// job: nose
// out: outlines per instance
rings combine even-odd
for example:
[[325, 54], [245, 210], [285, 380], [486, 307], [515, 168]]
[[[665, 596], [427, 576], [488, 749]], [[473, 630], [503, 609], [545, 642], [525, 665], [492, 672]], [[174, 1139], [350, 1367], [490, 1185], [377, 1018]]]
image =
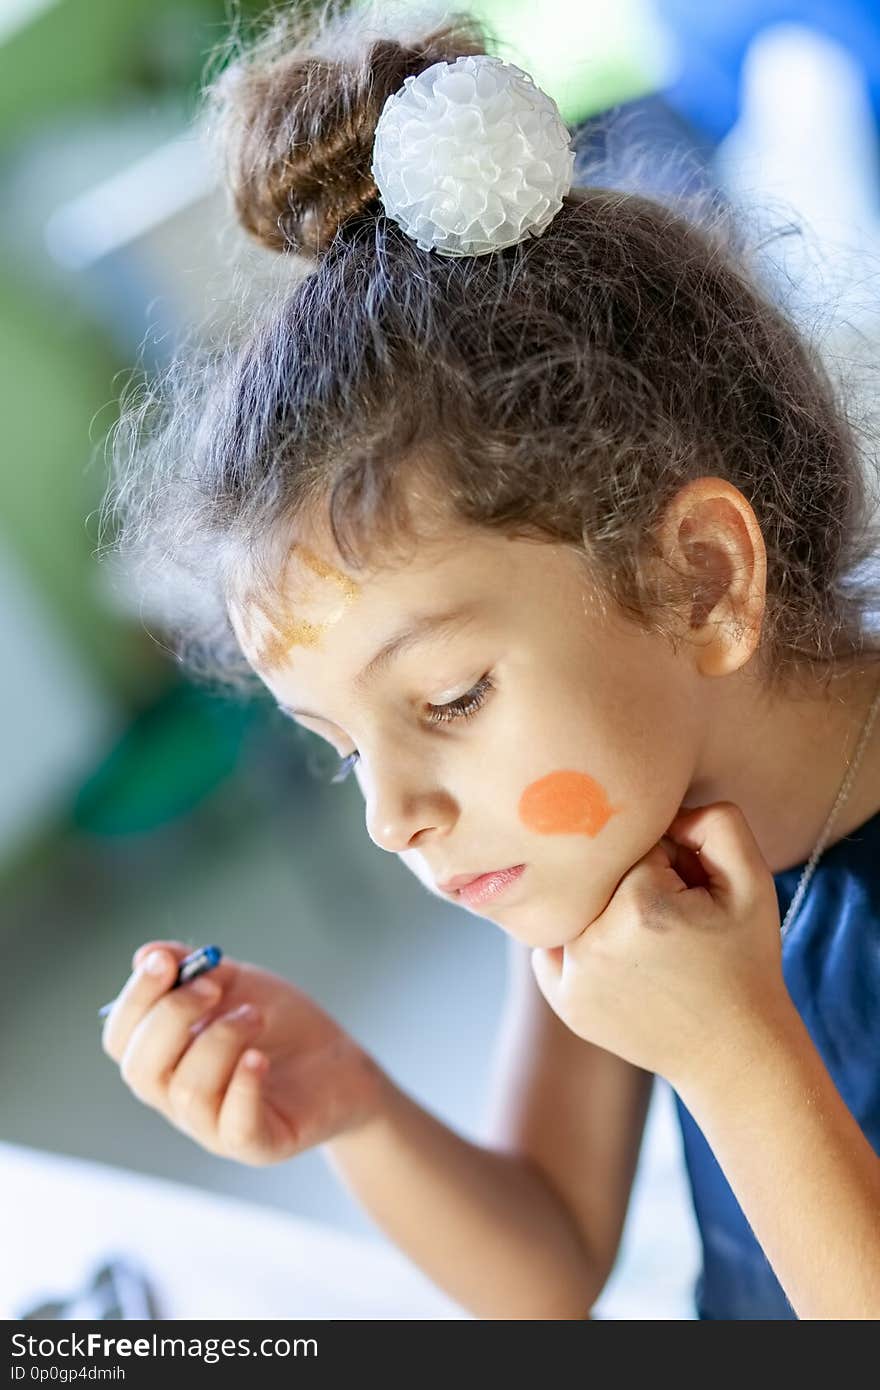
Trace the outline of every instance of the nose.
[[445, 833], [454, 819], [455, 811], [454, 802], [422, 759], [404, 766], [399, 757], [396, 761], [386, 759], [383, 770], [364, 772], [364, 787], [366, 802], [365, 822], [368, 834], [377, 847], [398, 854], [413, 847], [431, 832]]

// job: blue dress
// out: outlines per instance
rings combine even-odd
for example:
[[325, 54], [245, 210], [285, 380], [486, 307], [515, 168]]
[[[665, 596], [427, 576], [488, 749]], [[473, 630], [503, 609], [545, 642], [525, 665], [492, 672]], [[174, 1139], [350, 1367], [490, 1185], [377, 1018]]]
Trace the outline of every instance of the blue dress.
[[[822, 853], [783, 945], [783, 974], [792, 999], [841, 1096], [876, 1152], [880, 1151], [880, 833], [880, 811]], [[672, 1091], [683, 1138], [684, 1156], [702, 1248], [703, 1264], [694, 1289], [697, 1318], [719, 1320], [797, 1319], [703, 1134], [677, 1094]], [[774, 875], [782, 921], [791, 902], [805, 863]]]

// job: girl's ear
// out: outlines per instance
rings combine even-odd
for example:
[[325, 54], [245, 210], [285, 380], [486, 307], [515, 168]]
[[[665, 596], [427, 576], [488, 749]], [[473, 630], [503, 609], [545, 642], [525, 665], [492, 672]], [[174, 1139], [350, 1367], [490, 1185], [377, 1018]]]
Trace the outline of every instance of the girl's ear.
[[738, 670], [749, 660], [759, 642], [766, 600], [766, 548], [755, 513], [744, 495], [725, 479], [708, 476], [690, 480], [668, 502], [657, 532], [658, 553], [653, 562], [661, 586], [674, 579], [674, 600], [685, 638], [694, 645], [698, 669], [705, 675], [722, 675]]

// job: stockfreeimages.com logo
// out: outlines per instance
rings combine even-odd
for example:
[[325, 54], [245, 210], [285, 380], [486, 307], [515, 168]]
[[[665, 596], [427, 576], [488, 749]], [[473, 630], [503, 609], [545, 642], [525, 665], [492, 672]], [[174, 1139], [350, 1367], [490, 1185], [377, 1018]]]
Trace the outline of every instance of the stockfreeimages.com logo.
[[[116, 1361], [131, 1357], [197, 1359], [211, 1365], [224, 1358], [317, 1356], [318, 1351], [316, 1338], [263, 1338], [252, 1347], [250, 1338], [200, 1338], [162, 1337], [155, 1333], [145, 1337], [113, 1337], [98, 1333], [83, 1335], [73, 1333], [56, 1337], [39, 1337], [17, 1332], [12, 1337], [12, 1357], [101, 1359]], [[24, 1379], [28, 1374], [26, 1365], [13, 1365], [11, 1379]]]

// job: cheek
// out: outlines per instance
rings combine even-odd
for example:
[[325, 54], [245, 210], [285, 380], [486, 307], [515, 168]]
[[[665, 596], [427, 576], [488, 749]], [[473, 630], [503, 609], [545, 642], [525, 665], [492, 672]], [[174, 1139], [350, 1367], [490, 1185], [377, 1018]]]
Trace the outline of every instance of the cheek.
[[520, 821], [534, 833], [547, 835], [582, 834], [590, 838], [595, 837], [621, 808], [610, 804], [605, 790], [600, 783], [585, 773], [572, 770], [561, 770], [549, 774], [528, 785], [521, 795], [517, 810]]

